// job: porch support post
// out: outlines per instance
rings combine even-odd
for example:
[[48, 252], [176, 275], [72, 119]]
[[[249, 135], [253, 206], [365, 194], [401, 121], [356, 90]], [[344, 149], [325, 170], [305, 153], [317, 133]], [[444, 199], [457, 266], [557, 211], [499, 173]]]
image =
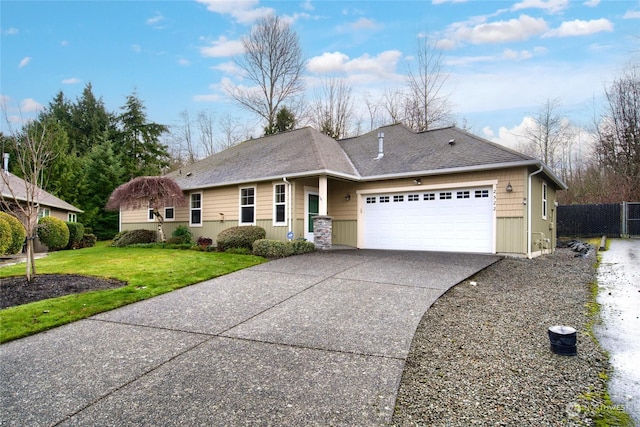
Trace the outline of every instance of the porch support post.
[[321, 216], [326, 216], [328, 213], [328, 180], [326, 175], [320, 175], [319, 178], [319, 209], [318, 214]]

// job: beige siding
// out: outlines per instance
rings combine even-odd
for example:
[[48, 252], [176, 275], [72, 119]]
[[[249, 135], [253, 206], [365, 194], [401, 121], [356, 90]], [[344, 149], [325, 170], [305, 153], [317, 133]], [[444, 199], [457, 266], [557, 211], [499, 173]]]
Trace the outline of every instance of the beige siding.
[[346, 245], [356, 247], [357, 245], [357, 222], [354, 220], [334, 220], [333, 224], [332, 243], [338, 245]]
[[[357, 184], [350, 182], [331, 180], [330, 179], [328, 187], [328, 215], [332, 217], [334, 221], [339, 220], [355, 220], [357, 213], [357, 207], [356, 192], [358, 188]], [[347, 201], [345, 198], [348, 193], [350, 200]]]
[[[538, 175], [534, 175], [531, 179], [531, 229], [532, 233], [531, 242], [531, 251], [535, 254], [552, 251], [555, 249], [555, 207], [556, 193], [552, 186], [551, 182]], [[543, 218], [542, 188], [545, 182], [547, 185], [547, 218]]]
[[508, 254], [510, 253], [517, 254], [522, 254], [526, 252], [526, 224], [523, 217], [507, 218], [504, 217], [497, 220], [496, 247], [496, 252]]

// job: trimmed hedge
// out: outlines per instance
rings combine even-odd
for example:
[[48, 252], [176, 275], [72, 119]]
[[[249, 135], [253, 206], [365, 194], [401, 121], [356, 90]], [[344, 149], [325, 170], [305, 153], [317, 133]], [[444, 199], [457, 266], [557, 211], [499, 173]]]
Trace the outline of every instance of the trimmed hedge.
[[66, 247], [68, 249], [75, 249], [80, 247], [85, 230], [84, 225], [80, 223], [74, 222], [65, 222], [69, 230], [69, 241]]
[[121, 247], [130, 246], [128, 245], [143, 243], [152, 243], [156, 242], [157, 238], [157, 232], [155, 231], [143, 229], [137, 229], [135, 230], [119, 232], [113, 239], [112, 246]]
[[217, 247], [219, 251], [224, 251], [230, 248], [246, 248], [251, 251], [253, 248], [253, 243], [257, 240], [264, 239], [266, 236], [266, 232], [264, 228], [257, 226], [239, 226], [226, 229], [219, 233], [216, 240], [217, 242]]
[[0, 218], [0, 254], [4, 254], [7, 253], [8, 249], [11, 245], [13, 241], [11, 227], [8, 221], [4, 218]]
[[261, 239], [254, 242], [253, 247], [253, 255], [260, 256], [267, 258], [281, 258], [301, 254], [313, 252], [315, 251], [315, 245], [314, 243], [302, 240], [298, 240], [291, 242], [284, 242], [279, 240]]
[[1, 253], [14, 254], [21, 252], [23, 248], [25, 242], [26, 236], [26, 231], [23, 225], [17, 218], [12, 215], [8, 214], [4, 212], [0, 212], [0, 217], [8, 222], [11, 228], [11, 232], [12, 242], [6, 250]]
[[65, 248], [69, 241], [69, 229], [63, 220], [50, 216], [41, 218], [38, 223], [39, 224], [37, 233], [41, 243], [47, 246], [49, 250], [53, 251]]

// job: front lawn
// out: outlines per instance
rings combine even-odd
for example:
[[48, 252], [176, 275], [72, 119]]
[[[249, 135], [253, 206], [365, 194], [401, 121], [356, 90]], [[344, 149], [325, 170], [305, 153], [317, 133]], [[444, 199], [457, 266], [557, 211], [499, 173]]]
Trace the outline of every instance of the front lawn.
[[[0, 310], [0, 343], [16, 339], [91, 316], [95, 314], [149, 298], [183, 287], [265, 262], [263, 258], [254, 256], [186, 250], [132, 248], [119, 248], [108, 246], [102, 241], [96, 247], [50, 253], [46, 258], [36, 260], [37, 274], [75, 274], [111, 278], [126, 282], [126, 286], [115, 289], [89, 292], [45, 300]], [[24, 263], [0, 268], [0, 278], [25, 274], [25, 265]]]

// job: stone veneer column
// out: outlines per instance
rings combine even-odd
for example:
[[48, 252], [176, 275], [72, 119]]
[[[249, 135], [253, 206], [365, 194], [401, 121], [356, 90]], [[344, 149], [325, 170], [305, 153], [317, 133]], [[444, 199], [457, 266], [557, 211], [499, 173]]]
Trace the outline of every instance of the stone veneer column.
[[316, 248], [320, 250], [327, 250], [331, 249], [332, 245], [332, 217], [324, 215], [313, 216], [314, 241]]

